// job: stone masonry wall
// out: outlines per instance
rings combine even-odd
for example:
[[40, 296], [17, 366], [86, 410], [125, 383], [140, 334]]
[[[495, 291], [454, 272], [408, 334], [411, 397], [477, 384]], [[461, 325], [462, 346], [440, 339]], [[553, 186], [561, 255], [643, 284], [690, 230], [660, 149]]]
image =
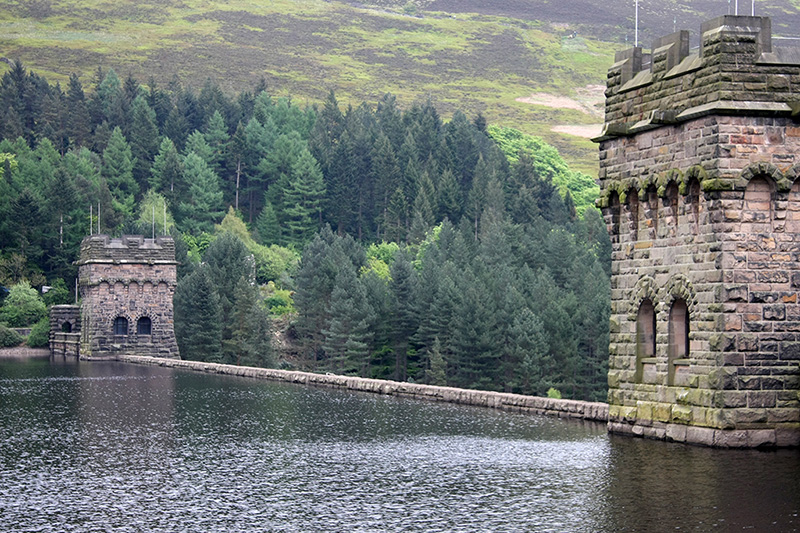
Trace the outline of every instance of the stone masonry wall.
[[51, 307], [49, 314], [50, 330], [50, 348], [51, 354], [67, 356], [78, 356], [80, 344], [80, 308], [76, 305], [55, 305]]
[[[81, 358], [112, 358], [121, 353], [132, 353], [162, 357], [179, 357], [174, 334], [173, 298], [176, 283], [176, 264], [174, 258], [174, 242], [171, 238], [145, 239], [140, 236], [125, 236], [121, 239], [111, 239], [103, 234], [85, 238], [81, 247], [81, 258], [78, 264], [82, 299], [81, 318], [83, 325], [81, 340]], [[127, 333], [123, 335], [114, 334], [114, 322], [119, 316], [127, 320]], [[137, 326], [142, 318], [150, 320], [150, 334], [139, 334]]]
[[[723, 447], [800, 446], [800, 179], [800, 128], [796, 111], [800, 95], [800, 53], [772, 50], [768, 19], [724, 16], [703, 25], [700, 55], [689, 56], [685, 35], [679, 32], [654, 43], [651, 71], [636, 72], [642, 51], [622, 52], [609, 72], [605, 130], [600, 139], [601, 206], [612, 238], [612, 305], [609, 383], [609, 429], [615, 432]], [[688, 355], [682, 359], [671, 357], [670, 312], [676, 302], [686, 302], [689, 328]], [[655, 314], [655, 354], [645, 353], [646, 328], [636, 330], [643, 302], [652, 302]]]

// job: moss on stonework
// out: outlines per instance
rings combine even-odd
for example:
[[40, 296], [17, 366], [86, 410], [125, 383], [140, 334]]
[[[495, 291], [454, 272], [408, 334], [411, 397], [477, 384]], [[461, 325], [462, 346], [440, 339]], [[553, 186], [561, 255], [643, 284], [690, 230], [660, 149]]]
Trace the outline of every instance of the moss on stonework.
[[676, 423], [686, 424], [690, 424], [692, 420], [692, 408], [688, 406], [677, 405], [672, 407], [672, 421]]
[[701, 187], [704, 192], [725, 191], [734, 190], [734, 182], [729, 178], [715, 178], [713, 179], [706, 179], [701, 183]]

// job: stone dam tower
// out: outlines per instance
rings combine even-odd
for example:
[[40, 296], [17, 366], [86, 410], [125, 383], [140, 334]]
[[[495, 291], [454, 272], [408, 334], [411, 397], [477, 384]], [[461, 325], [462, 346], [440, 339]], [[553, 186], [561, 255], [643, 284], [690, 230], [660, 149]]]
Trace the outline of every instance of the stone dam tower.
[[800, 157], [800, 48], [773, 47], [769, 18], [724, 15], [702, 24], [699, 51], [691, 54], [687, 30], [655, 40], [648, 56], [636, 47], [618, 53], [608, 75], [604, 129], [600, 137], [600, 204], [612, 241], [611, 340], [609, 370], [609, 428], [610, 432], [722, 447], [800, 446]]
[[80, 306], [54, 306], [51, 312], [51, 353], [77, 355], [83, 359], [112, 359], [121, 353], [171, 358], [179, 357], [174, 331], [173, 298], [177, 277], [174, 240], [170, 237], [147, 239], [140, 236], [127, 236], [117, 239], [104, 235], [92, 235], [82, 240], [79, 267]]

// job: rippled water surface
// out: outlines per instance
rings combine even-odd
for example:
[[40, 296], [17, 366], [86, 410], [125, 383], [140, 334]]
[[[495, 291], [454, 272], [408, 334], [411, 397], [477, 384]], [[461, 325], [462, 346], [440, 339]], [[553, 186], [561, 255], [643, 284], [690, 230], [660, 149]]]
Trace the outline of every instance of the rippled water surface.
[[800, 531], [800, 451], [724, 451], [607, 436], [601, 425], [472, 408], [122, 364], [0, 360], [0, 531], [710, 531]]

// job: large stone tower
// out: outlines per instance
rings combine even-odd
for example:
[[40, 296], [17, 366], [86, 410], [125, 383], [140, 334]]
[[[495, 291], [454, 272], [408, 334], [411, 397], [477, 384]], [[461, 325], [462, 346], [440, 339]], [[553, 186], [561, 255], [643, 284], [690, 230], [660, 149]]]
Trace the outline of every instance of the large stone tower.
[[609, 431], [721, 447], [800, 446], [800, 112], [800, 48], [773, 48], [769, 18], [724, 16], [702, 24], [699, 52], [690, 54], [688, 31], [681, 31], [657, 40], [648, 56], [638, 47], [618, 53], [608, 75], [604, 132], [596, 139], [600, 144], [601, 205], [613, 245], [612, 312], [609, 381]]
[[113, 239], [106, 235], [94, 235], [83, 239], [79, 264], [79, 282], [82, 301], [80, 311], [80, 357], [91, 359], [114, 358], [121, 353], [177, 358], [178, 354], [173, 325], [173, 296], [176, 284], [175, 241], [170, 237], [147, 239], [140, 236], [124, 236], [120, 239]]

